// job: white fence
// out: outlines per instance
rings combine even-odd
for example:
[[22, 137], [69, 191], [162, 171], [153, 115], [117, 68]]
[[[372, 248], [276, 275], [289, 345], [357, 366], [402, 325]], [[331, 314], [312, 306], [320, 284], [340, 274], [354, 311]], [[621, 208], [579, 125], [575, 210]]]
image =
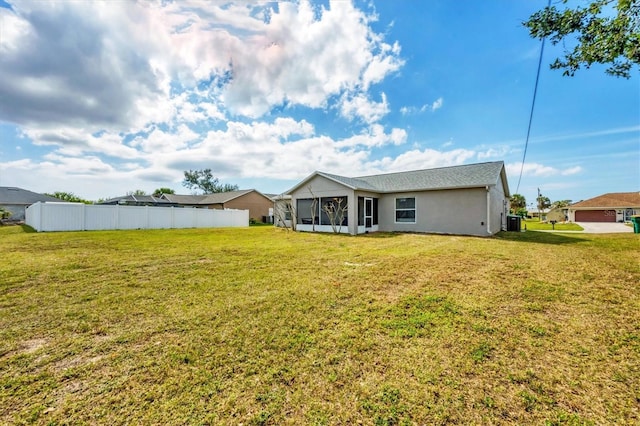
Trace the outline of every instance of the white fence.
[[76, 203], [44, 203], [38, 202], [26, 208], [25, 223], [39, 232], [46, 231], [112, 230], [139, 229], [239, 227], [247, 227], [249, 223], [249, 210], [227, 210], [163, 207], [135, 206], [103, 205], [88, 205]]

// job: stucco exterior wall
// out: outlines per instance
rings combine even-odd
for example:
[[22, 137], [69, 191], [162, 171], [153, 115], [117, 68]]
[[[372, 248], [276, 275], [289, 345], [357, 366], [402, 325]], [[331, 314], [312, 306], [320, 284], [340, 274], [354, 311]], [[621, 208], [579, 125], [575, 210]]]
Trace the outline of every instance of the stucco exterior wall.
[[506, 230], [506, 222], [509, 209], [509, 200], [505, 193], [505, 189], [500, 178], [496, 185], [489, 187], [489, 226], [487, 234], [494, 234], [502, 230]]
[[[315, 176], [304, 186], [297, 189], [291, 193], [293, 206], [297, 207], [297, 199], [343, 196], [348, 197], [348, 233], [355, 235], [357, 231], [358, 214], [357, 209], [357, 196], [378, 198], [378, 230], [385, 232], [414, 232], [487, 236], [492, 235], [506, 228], [506, 213], [509, 207], [506, 203], [505, 189], [501, 181], [492, 186], [479, 188], [439, 190], [396, 193], [373, 193], [361, 191], [356, 192], [347, 187], [321, 176]], [[396, 222], [396, 198], [414, 197], [416, 201], [416, 223]]]
[[[419, 232], [487, 236], [487, 204], [486, 197], [487, 191], [483, 188], [465, 189], [434, 191], [412, 192], [382, 195], [379, 202], [379, 226], [381, 231], [396, 232]], [[404, 197], [416, 197], [416, 223], [395, 223], [395, 199]]]
[[224, 203], [224, 208], [243, 210], [249, 210], [249, 217], [259, 222], [262, 222], [264, 216], [269, 216], [269, 208], [273, 208], [273, 202], [266, 197], [254, 191], [247, 193], [228, 202]]

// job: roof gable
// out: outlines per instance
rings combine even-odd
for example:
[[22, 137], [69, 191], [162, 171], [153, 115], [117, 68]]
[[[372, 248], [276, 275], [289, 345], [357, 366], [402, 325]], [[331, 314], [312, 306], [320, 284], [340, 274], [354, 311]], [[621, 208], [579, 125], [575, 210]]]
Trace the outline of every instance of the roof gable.
[[606, 208], [604, 207], [613, 208], [621, 208], [640, 207], [640, 192], [626, 192], [622, 193], [608, 193], [586, 200], [575, 203], [570, 206], [572, 208]]
[[223, 204], [253, 191], [253, 189], [247, 189], [249, 190], [244, 190], [221, 192], [219, 193], [207, 194], [200, 204]]
[[230, 191], [210, 194], [196, 195], [163, 194], [162, 197], [170, 201], [181, 204], [196, 205], [204, 205], [223, 204], [237, 198], [252, 192], [255, 192], [271, 201], [271, 199], [265, 195], [254, 189], [248, 189], [244, 190]]

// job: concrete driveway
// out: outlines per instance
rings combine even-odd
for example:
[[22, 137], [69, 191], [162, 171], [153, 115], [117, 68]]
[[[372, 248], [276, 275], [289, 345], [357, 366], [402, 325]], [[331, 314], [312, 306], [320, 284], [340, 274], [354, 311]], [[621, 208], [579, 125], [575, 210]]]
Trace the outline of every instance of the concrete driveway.
[[575, 222], [584, 229], [583, 233], [622, 233], [626, 232], [629, 233], [633, 233], [633, 227], [626, 225], [623, 223], [611, 223], [589, 222]]

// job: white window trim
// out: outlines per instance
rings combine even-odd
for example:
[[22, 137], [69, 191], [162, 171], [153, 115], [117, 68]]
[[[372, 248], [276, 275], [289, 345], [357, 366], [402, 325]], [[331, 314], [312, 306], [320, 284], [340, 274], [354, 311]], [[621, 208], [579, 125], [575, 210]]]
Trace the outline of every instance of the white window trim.
[[[416, 224], [417, 222], [417, 202], [416, 197], [399, 197], [395, 197], [394, 202], [394, 223], [397, 224]], [[413, 222], [409, 222], [405, 221], [399, 222], [397, 220], [397, 214], [395, 214], [399, 211], [414, 211], [414, 218]], [[398, 209], [397, 206], [397, 200], [400, 199], [410, 199], [408, 198], [413, 198], [414, 200], [414, 208], [410, 209]]]

